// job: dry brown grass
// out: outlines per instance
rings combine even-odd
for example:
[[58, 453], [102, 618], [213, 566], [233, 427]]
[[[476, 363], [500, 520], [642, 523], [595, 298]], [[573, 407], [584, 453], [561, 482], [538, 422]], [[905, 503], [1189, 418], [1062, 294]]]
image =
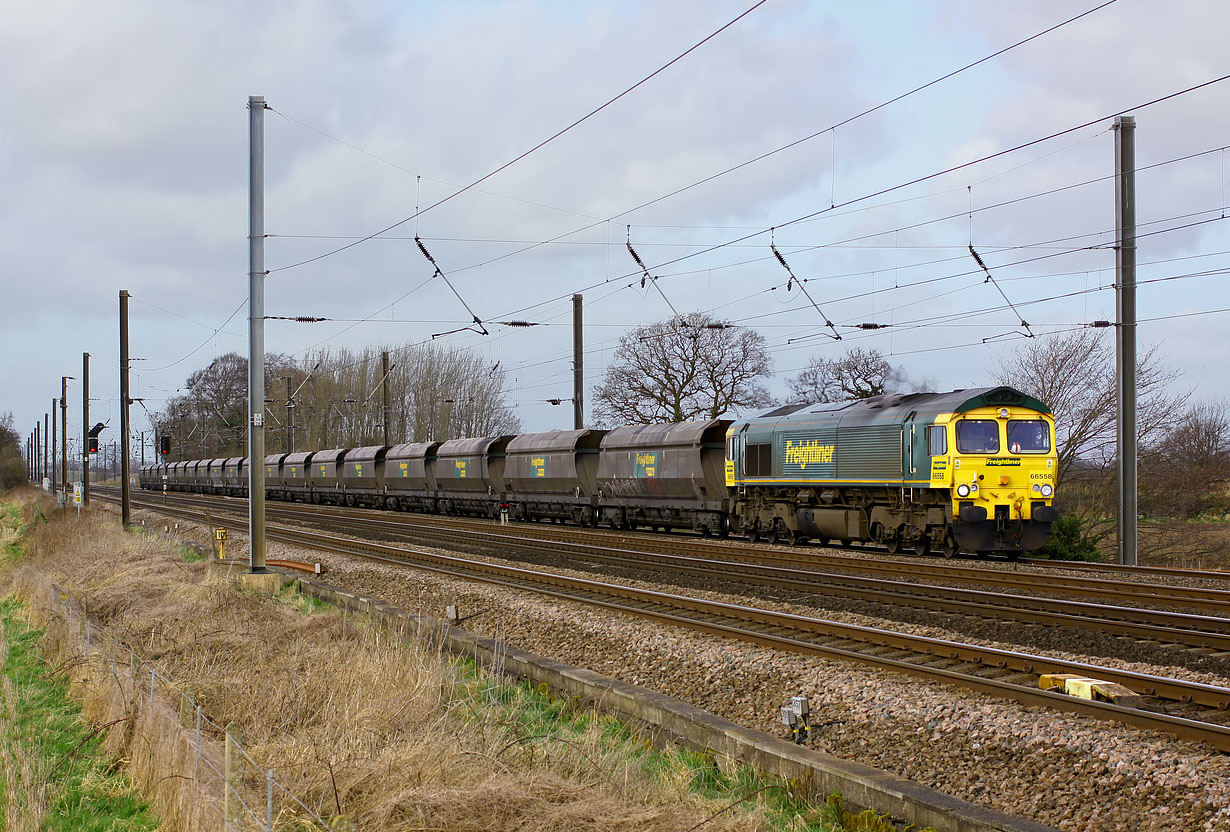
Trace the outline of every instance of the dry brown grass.
[[1230, 523], [1223, 521], [1148, 520], [1139, 524], [1139, 544], [1140, 560], [1143, 565], [1225, 570], [1230, 569]]
[[[73, 646], [53, 617], [47, 577], [61, 586], [89, 612], [90, 618], [157, 663], [182, 688], [193, 692], [215, 722], [239, 726], [248, 752], [310, 806], [328, 817], [339, 809], [364, 830], [661, 830], [736, 830], [769, 828], [759, 809], [713, 816], [724, 805], [689, 792], [692, 771], [682, 761], [655, 775], [645, 770], [642, 745], [611, 742], [606, 720], [581, 720], [589, 726], [567, 735], [537, 736], [522, 715], [533, 707], [532, 698], [512, 696], [462, 664], [330, 610], [309, 614], [265, 596], [240, 591], [199, 564], [187, 564], [162, 540], [121, 532], [112, 516], [86, 512], [79, 522], [70, 515], [37, 523], [28, 540], [29, 556], [9, 572], [1, 592], [16, 591], [37, 614], [60, 663], [71, 665]], [[191, 819], [191, 791], [176, 788], [165, 758], [192, 756], [184, 737], [169, 721], [142, 717], [113, 729], [109, 747], [128, 758], [135, 782], [154, 795], [165, 823], [175, 812]], [[140, 691], [128, 684], [103, 686], [86, 708], [91, 721], [131, 714]], [[200, 828], [187, 821], [167, 828]]]

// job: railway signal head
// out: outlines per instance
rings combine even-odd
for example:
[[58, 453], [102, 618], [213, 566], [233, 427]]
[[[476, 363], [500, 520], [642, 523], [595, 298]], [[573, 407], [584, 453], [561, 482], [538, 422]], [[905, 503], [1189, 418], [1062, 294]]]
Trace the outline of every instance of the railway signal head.
[[164, 456], [169, 455], [171, 448], [171, 441], [169, 436], [162, 436], [160, 439], [160, 453]]

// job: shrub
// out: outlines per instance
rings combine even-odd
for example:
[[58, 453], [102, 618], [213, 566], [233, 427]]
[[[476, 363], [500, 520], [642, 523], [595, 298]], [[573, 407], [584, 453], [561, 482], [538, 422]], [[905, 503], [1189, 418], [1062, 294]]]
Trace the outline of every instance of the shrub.
[[1077, 516], [1065, 515], [1052, 524], [1050, 541], [1036, 553], [1038, 557], [1059, 560], [1071, 560], [1096, 562], [1102, 560], [1095, 540], [1087, 534], [1082, 522]]
[[10, 456], [0, 456], [0, 490], [11, 488], [25, 482], [27, 478], [26, 464], [20, 457]]

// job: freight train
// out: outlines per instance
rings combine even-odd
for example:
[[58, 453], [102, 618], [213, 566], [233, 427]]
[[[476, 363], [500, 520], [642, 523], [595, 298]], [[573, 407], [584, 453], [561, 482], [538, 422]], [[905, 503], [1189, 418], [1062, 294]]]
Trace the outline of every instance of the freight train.
[[[499, 436], [267, 455], [264, 461], [267, 499], [456, 515], [507, 516], [516, 521], [553, 521], [614, 528], [691, 529], [706, 535], [742, 534], [753, 541], [877, 542], [893, 553], [907, 548], [924, 555], [934, 548], [951, 557], [961, 551], [1015, 555], [1043, 547], [1059, 514], [1052, 504], [1057, 470], [1053, 418], [1045, 404], [1009, 387], [889, 394], [849, 402], [782, 406], [750, 418]], [[148, 465], [140, 470], [141, 488], [246, 496], [249, 460], [236, 457]]]

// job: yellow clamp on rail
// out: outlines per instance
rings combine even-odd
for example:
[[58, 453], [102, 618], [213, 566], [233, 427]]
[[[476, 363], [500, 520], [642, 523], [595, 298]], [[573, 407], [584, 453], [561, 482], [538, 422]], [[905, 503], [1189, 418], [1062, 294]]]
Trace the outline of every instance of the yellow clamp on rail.
[[1072, 674], [1042, 674], [1039, 680], [1039, 687], [1044, 690], [1052, 690], [1088, 700], [1105, 702], [1131, 708], [1143, 708], [1145, 703], [1139, 694], [1120, 684]]

